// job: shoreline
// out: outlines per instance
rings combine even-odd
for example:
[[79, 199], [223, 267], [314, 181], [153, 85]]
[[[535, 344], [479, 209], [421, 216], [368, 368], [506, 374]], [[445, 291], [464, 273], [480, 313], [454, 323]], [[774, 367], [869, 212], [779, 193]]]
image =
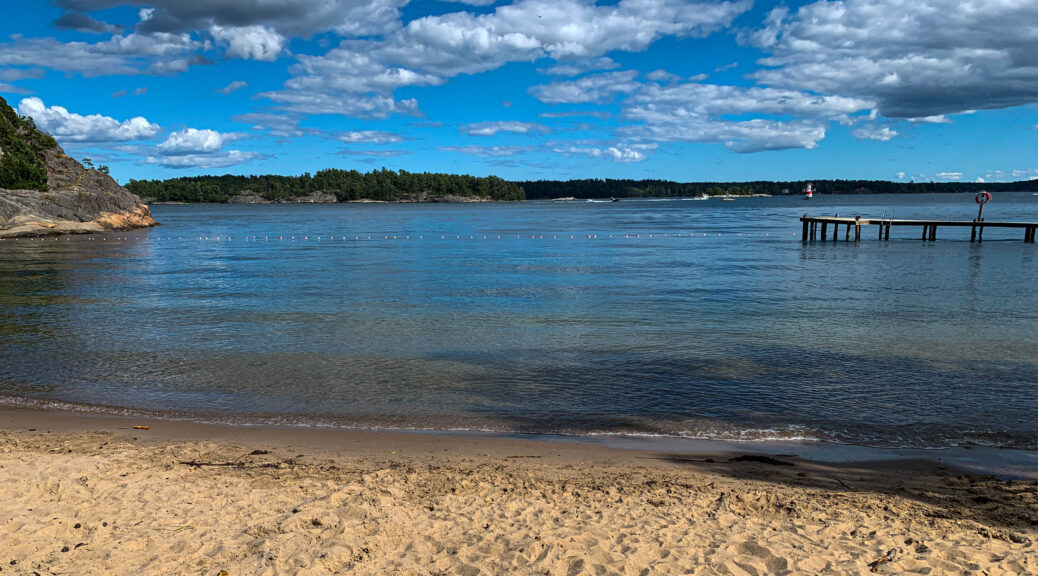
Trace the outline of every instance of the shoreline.
[[917, 461], [954, 467], [965, 472], [989, 475], [1008, 480], [1038, 480], [1038, 450], [1031, 450], [979, 445], [940, 447], [889, 447], [838, 443], [822, 440], [797, 438], [735, 439], [628, 433], [600, 433], [574, 434], [466, 429], [407, 428], [350, 426], [328, 423], [308, 424], [304, 422], [280, 424], [262, 421], [216, 421], [203, 417], [177, 416], [151, 410], [107, 407], [50, 400], [57, 406], [47, 406], [47, 400], [41, 406], [0, 404], [0, 430], [6, 430], [5, 420], [27, 428], [38, 419], [57, 431], [76, 433], [92, 430], [92, 426], [99, 425], [106, 429], [124, 429], [128, 423], [139, 423], [167, 430], [168, 439], [230, 441], [242, 439], [270, 441], [278, 437], [293, 438], [298, 442], [321, 449], [333, 443], [337, 437], [357, 436], [366, 440], [376, 437], [400, 437], [419, 444], [439, 438], [450, 442], [525, 443], [542, 448], [553, 446], [571, 446], [639, 454], [669, 453], [711, 457], [730, 457], [742, 455], [789, 455], [801, 460], [825, 464], [838, 464]]
[[1019, 574], [1038, 571], [1038, 480], [1008, 481], [970, 473], [940, 462], [914, 459], [830, 463], [772, 453], [643, 451], [598, 444], [465, 435], [233, 427], [146, 419], [5, 409], [0, 410], [0, 509], [0, 566], [14, 574], [53, 573], [215, 574], [222, 569], [232, 574], [443, 574], [761, 574], [899, 572]]

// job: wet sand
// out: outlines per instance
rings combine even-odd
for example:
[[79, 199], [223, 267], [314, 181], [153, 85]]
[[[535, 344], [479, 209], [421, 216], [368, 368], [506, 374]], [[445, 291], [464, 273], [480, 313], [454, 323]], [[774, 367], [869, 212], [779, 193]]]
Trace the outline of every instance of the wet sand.
[[1038, 574], [1038, 480], [1000, 480], [928, 460], [823, 463], [780, 454], [623, 450], [592, 444], [482, 436], [228, 427], [168, 421], [89, 416], [25, 410], [0, 410], [0, 566], [5, 574], [231, 574], [736, 574], [875, 573], [954, 574]]

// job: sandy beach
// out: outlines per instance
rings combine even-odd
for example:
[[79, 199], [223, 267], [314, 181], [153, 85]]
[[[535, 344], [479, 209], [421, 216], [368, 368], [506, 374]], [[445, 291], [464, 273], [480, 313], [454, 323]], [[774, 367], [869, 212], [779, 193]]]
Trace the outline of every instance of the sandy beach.
[[784, 455], [741, 457], [740, 453], [678, 454], [618, 450], [592, 445], [471, 436], [289, 429], [234, 428], [186, 423], [15, 410], [0, 411], [0, 568], [3, 574], [230, 574], [559, 574], [896, 574], [1038, 574], [1038, 481], [1004, 480], [963, 472], [930, 460], [823, 464]]

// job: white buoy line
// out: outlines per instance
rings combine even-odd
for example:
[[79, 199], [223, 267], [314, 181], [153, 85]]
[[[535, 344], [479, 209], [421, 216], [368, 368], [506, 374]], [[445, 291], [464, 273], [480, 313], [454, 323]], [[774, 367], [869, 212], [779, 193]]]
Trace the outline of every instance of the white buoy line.
[[[240, 242], [356, 242], [379, 241], [426, 241], [431, 240], [452, 241], [485, 240], [624, 240], [670, 238], [733, 237], [769, 237], [771, 233], [727, 233], [721, 232], [699, 233], [625, 233], [603, 234], [572, 234], [566, 233], [544, 234], [375, 234], [273, 235], [243, 235], [239, 236], [207, 235], [194, 237], [150, 235], [120, 236], [99, 235], [77, 238], [88, 241], [139, 241]], [[0, 238], [0, 241], [44, 242], [48, 241], [73, 240], [73, 235]], [[793, 231], [792, 236], [798, 236]]]

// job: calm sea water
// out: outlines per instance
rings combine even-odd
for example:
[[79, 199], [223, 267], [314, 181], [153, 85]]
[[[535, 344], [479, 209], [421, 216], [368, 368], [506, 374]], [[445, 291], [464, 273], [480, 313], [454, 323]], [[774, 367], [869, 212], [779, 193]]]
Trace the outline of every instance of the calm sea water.
[[[552, 433], [661, 435], [701, 438], [806, 438], [872, 446], [937, 447], [969, 443], [1038, 450], [1038, 246], [1022, 243], [1023, 231], [986, 231], [984, 244], [969, 244], [967, 231], [940, 229], [938, 242], [920, 242], [918, 229], [894, 229], [891, 241], [879, 242], [868, 227], [861, 242], [800, 242], [800, 214], [821, 214], [970, 219], [977, 211], [970, 195], [824, 196], [808, 202], [793, 198], [455, 205], [368, 205], [153, 206], [159, 228], [131, 233], [0, 241], [0, 394], [3, 403], [170, 416], [227, 422], [379, 428], [464, 429]], [[999, 194], [984, 211], [988, 220], [1038, 220], [1038, 195]]]

